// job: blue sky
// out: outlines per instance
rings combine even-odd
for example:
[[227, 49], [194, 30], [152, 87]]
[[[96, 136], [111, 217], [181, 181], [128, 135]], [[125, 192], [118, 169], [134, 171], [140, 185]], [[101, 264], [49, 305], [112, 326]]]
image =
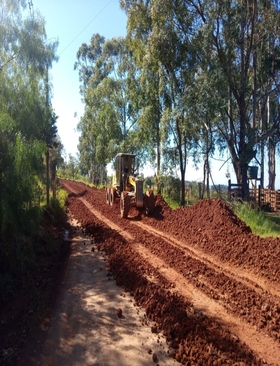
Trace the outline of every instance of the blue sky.
[[[77, 155], [78, 134], [75, 130], [84, 109], [79, 91], [79, 84], [78, 71], [74, 71], [73, 67], [76, 60], [76, 54], [82, 43], [89, 43], [92, 35], [98, 33], [107, 39], [126, 35], [126, 15], [119, 7], [119, 0], [32, 0], [34, 13], [37, 9], [45, 19], [46, 23], [46, 30], [48, 39], [59, 40], [59, 46], [57, 52], [59, 56], [59, 61], [53, 64], [51, 75], [53, 87], [53, 95], [52, 104], [57, 116], [59, 117], [57, 122], [58, 132], [67, 154]], [[75, 113], [78, 115], [74, 118]]]
[[[79, 85], [78, 72], [73, 69], [74, 64], [76, 60], [76, 54], [82, 43], [89, 43], [92, 35], [98, 33], [107, 39], [126, 35], [126, 16], [119, 6], [119, 0], [32, 0], [33, 8], [34, 13], [37, 9], [45, 19], [46, 23], [47, 38], [60, 41], [57, 53], [59, 57], [59, 61], [53, 64], [51, 73], [53, 88], [53, 95], [52, 104], [58, 117], [57, 125], [59, 134], [65, 149], [66, 157], [70, 154], [76, 156], [78, 140], [78, 135], [76, 128], [84, 109], [79, 91]], [[223, 161], [212, 161], [212, 174], [215, 184], [223, 184], [227, 185], [226, 173], [228, 168], [231, 175], [232, 182], [236, 182], [234, 171], [230, 164], [223, 164]], [[191, 162], [187, 167], [186, 176], [186, 180], [201, 181], [203, 176], [203, 170], [201, 165], [197, 171], [193, 167]], [[145, 176], [153, 174], [153, 170], [150, 169], [143, 172]], [[276, 183], [280, 188], [280, 183]], [[226, 161], [227, 156], [223, 157]]]

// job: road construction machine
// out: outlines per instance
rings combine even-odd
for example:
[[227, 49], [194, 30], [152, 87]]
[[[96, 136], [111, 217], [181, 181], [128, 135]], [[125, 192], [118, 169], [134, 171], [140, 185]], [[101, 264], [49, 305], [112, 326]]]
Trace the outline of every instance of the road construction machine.
[[112, 184], [106, 188], [106, 204], [113, 206], [115, 201], [120, 201], [120, 208], [121, 218], [127, 218], [131, 206], [133, 206], [144, 211], [147, 216], [153, 212], [155, 205], [155, 199], [152, 188], [149, 188], [144, 194], [144, 179], [139, 176], [139, 165], [134, 154], [120, 153], [115, 156]]

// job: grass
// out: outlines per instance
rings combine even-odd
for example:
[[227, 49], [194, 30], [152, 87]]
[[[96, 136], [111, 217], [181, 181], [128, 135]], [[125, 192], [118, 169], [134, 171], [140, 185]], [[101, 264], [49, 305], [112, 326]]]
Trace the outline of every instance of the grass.
[[172, 209], [176, 209], [176, 208], [180, 207], [180, 205], [177, 201], [173, 200], [169, 197], [167, 195], [163, 195], [163, 197], [165, 201]]
[[56, 198], [58, 201], [60, 207], [63, 208], [64, 208], [68, 197], [68, 193], [64, 190], [63, 189], [59, 189], [57, 193], [57, 197]]
[[267, 213], [255, 208], [250, 207], [250, 205], [246, 203], [235, 203], [233, 208], [236, 215], [250, 227], [253, 233], [262, 237], [276, 237], [280, 236], [280, 215], [276, 213]]

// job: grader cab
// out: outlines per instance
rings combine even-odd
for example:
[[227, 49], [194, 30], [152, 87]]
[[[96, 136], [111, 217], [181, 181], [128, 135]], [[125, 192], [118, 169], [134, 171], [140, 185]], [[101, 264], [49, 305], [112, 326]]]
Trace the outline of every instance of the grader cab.
[[116, 155], [114, 166], [114, 171], [111, 186], [106, 188], [106, 203], [112, 206], [118, 199], [120, 203], [120, 212], [122, 218], [127, 218], [131, 206], [135, 206], [136, 208], [141, 209], [148, 215], [154, 210], [155, 200], [152, 189], [148, 189], [148, 191], [144, 194], [144, 179], [140, 177], [138, 170], [139, 166], [133, 154], [120, 153]]

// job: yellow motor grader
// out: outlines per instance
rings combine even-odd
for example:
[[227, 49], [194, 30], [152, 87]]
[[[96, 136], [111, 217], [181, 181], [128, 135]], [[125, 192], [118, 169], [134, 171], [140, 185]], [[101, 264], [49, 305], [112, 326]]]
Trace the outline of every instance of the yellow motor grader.
[[138, 168], [134, 154], [120, 153], [116, 155], [114, 165], [114, 171], [111, 186], [106, 188], [106, 203], [112, 206], [116, 200], [120, 200], [120, 212], [122, 218], [127, 218], [131, 206], [135, 206], [136, 208], [143, 209], [146, 215], [148, 215], [154, 210], [155, 204], [155, 198], [152, 189], [148, 189], [146, 193], [144, 193], [144, 179], [139, 176]]

